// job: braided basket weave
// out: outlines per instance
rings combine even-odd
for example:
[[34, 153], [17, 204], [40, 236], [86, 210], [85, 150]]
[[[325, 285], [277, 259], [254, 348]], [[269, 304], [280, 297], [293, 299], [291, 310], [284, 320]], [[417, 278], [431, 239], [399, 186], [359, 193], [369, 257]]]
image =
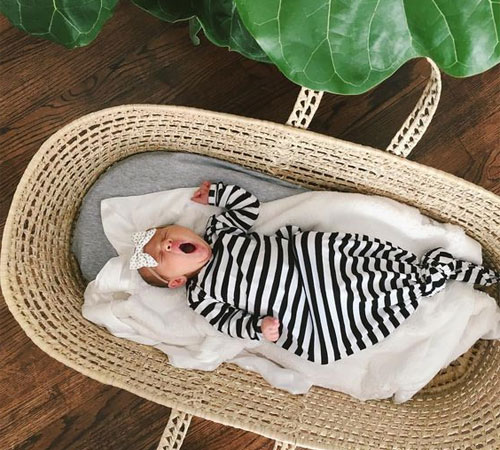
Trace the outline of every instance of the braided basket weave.
[[[293, 395], [271, 387], [258, 375], [226, 363], [213, 372], [177, 369], [169, 365], [167, 357], [156, 349], [115, 337], [81, 317], [84, 283], [70, 249], [72, 227], [83, 197], [95, 180], [112, 164], [130, 155], [150, 150], [191, 152], [226, 160], [312, 189], [352, 191], [385, 196], [416, 207], [434, 219], [459, 225], [483, 246], [485, 265], [500, 270], [500, 200], [494, 194], [458, 178], [388, 153], [292, 127], [307, 128], [322, 94], [303, 89], [286, 126], [258, 120], [182, 107], [141, 105], [127, 105], [95, 112], [67, 125], [44, 143], [29, 165], [17, 188], [4, 231], [1, 258], [1, 285], [8, 307], [30, 338], [43, 350], [61, 362], [96, 380], [122, 388], [174, 409], [158, 448], [179, 449], [192, 415], [258, 433], [277, 440], [276, 449], [291, 449], [298, 445], [315, 449], [474, 448], [500, 448], [500, 341], [480, 341], [468, 352], [437, 375], [431, 383], [408, 402], [398, 405], [388, 401], [361, 402], [333, 390], [314, 388], [305, 395]], [[406, 156], [425, 130], [436, 108], [440, 90], [439, 72], [433, 64], [433, 73], [419, 104], [389, 147], [390, 152]], [[499, 292], [490, 292], [499, 300]]]

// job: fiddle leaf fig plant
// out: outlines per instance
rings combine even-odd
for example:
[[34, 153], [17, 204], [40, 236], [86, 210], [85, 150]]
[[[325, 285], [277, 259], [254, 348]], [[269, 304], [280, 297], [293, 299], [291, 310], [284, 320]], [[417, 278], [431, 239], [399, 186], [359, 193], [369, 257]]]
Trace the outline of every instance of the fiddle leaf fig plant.
[[[240, 53], [250, 59], [274, 64], [284, 75], [297, 84], [313, 89], [342, 94], [360, 94], [372, 88], [394, 73], [404, 62], [417, 57], [430, 57], [447, 74], [457, 77], [471, 76], [488, 70], [500, 61], [500, 3], [493, 0], [459, 1], [447, 0], [180, 0], [133, 0], [134, 4], [161, 20], [168, 22], [188, 21], [191, 40], [198, 44], [198, 34], [201, 30], [212, 43]], [[49, 39], [70, 48], [87, 45], [96, 37], [106, 21], [111, 17], [118, 0], [30, 0], [0, 0], [0, 10], [15, 26], [32, 35]]]

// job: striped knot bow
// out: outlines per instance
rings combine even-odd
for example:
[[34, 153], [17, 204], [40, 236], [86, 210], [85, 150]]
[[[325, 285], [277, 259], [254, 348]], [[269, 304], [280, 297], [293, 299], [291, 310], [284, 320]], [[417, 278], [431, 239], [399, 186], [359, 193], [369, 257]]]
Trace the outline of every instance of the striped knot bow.
[[130, 260], [130, 264], [129, 266], [131, 270], [138, 269], [145, 267], [154, 267], [159, 266], [157, 262], [152, 256], [148, 254], [143, 252], [144, 246], [148, 243], [155, 233], [157, 229], [149, 229], [151, 230], [137, 232], [132, 235], [132, 240], [134, 244], [134, 252]]
[[439, 291], [443, 289], [447, 280], [452, 280], [461, 281], [486, 286], [500, 282], [500, 275], [495, 271], [474, 263], [454, 258], [452, 255], [441, 248], [436, 248], [427, 252], [423, 257], [420, 264], [420, 278], [425, 284], [422, 290], [423, 295], [428, 295]]
[[424, 267], [424, 271], [427, 270], [431, 273], [439, 273], [447, 278], [451, 277], [457, 270], [457, 264], [458, 260], [454, 258], [451, 254], [445, 251], [441, 248], [436, 248], [427, 252], [422, 259], [422, 266]]

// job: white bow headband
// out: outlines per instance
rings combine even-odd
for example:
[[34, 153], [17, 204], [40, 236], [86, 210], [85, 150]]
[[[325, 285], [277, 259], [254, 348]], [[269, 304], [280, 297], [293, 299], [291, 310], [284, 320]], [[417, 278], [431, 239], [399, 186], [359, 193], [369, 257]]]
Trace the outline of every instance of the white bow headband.
[[157, 262], [152, 256], [148, 254], [143, 252], [143, 247], [148, 243], [155, 233], [157, 229], [149, 229], [151, 230], [137, 232], [132, 235], [132, 240], [135, 246], [133, 255], [130, 260], [130, 270], [139, 269], [145, 267], [154, 267], [159, 266]]

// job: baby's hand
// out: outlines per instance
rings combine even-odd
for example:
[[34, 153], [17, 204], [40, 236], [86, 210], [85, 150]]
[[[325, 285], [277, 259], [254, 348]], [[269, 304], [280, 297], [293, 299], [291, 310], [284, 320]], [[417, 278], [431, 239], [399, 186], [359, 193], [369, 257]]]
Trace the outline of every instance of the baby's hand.
[[275, 342], [279, 339], [279, 328], [280, 324], [279, 319], [268, 316], [263, 319], [261, 326], [262, 333], [265, 338], [270, 341]]
[[208, 203], [208, 196], [211, 183], [208, 181], [204, 181], [200, 186], [191, 199], [192, 201], [205, 205], [209, 204]]

